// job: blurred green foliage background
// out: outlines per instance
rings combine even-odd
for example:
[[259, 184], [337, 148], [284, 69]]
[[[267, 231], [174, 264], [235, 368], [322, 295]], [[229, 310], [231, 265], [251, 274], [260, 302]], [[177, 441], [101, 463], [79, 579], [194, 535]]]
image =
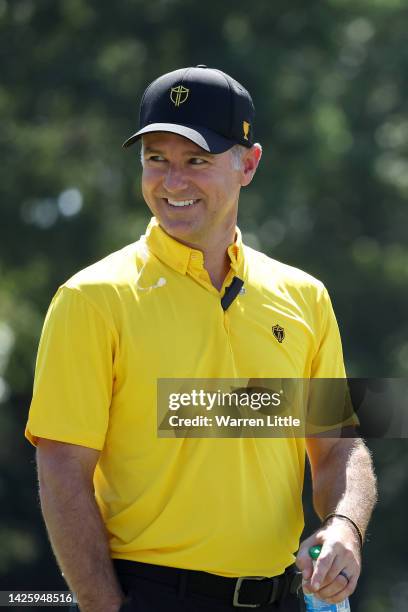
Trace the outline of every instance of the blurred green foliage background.
[[[252, 93], [257, 111], [256, 139], [264, 146], [264, 157], [254, 183], [241, 194], [240, 225], [248, 244], [319, 277], [329, 288], [342, 332], [347, 366], [350, 376], [377, 377], [406, 377], [408, 373], [408, 100], [408, 6], [404, 0], [245, 1], [139, 0], [0, 0], [0, 206], [0, 589], [64, 588], [51, 554], [41, 520], [36, 490], [34, 452], [22, 435], [30, 400], [36, 349], [46, 309], [57, 286], [79, 269], [138, 238], [150, 218], [139, 191], [140, 167], [137, 150], [122, 151], [121, 142], [136, 128], [140, 95], [151, 80], [165, 71], [200, 63], [221, 68], [242, 82]], [[372, 522], [359, 589], [351, 600], [354, 612], [402, 612], [408, 608], [408, 565], [405, 509], [408, 505], [408, 445], [406, 440], [370, 440], [379, 479], [380, 500]], [[309, 530], [316, 524], [311, 509], [309, 480], [304, 495]]]

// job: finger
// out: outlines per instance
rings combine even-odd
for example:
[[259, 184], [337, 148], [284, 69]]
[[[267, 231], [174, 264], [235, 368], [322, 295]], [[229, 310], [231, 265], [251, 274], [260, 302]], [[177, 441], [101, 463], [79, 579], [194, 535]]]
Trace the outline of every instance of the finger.
[[[358, 579], [358, 576], [353, 576], [347, 584], [340, 590], [336, 593], [329, 595], [324, 593], [325, 588], [315, 594], [320, 597], [329, 603], [337, 604], [343, 601], [351, 595], [354, 591], [356, 587]], [[343, 584], [346, 579], [342, 576], [340, 576], [339, 579], [343, 580]]]
[[295, 561], [297, 566], [302, 573], [303, 579], [308, 580], [311, 576], [313, 572], [313, 564], [311, 559], [308, 553], [307, 548], [299, 549], [299, 551]]
[[310, 581], [311, 585], [313, 591], [318, 591], [322, 586], [322, 585], [327, 583], [326, 577], [335, 559], [333, 550], [329, 547], [325, 547], [324, 544], [322, 550], [315, 564], [313, 574]]
[[316, 592], [316, 595], [327, 601], [332, 598], [340, 594], [348, 587], [349, 581], [342, 575], [338, 574], [335, 579], [331, 581]]
[[310, 581], [308, 579], [307, 581], [303, 580], [302, 581], [302, 589], [304, 593], [308, 594], [312, 593], [310, 585]]
[[[339, 556], [335, 556], [331, 565], [326, 574], [325, 579], [321, 586], [327, 586], [336, 580], [337, 577], [343, 569], [347, 573], [347, 577], [356, 572], [348, 572], [343, 561]], [[345, 578], [346, 582], [348, 580]]]
[[313, 572], [313, 563], [311, 558], [309, 554], [309, 547], [324, 543], [320, 532], [318, 532], [313, 534], [308, 538], [301, 543], [295, 562], [298, 568], [302, 571], [302, 575], [303, 579], [308, 580], [311, 576]]

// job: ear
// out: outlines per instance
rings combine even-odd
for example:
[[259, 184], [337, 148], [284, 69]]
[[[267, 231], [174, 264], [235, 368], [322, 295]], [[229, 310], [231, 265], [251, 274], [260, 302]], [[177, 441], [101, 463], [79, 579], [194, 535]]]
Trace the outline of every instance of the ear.
[[259, 143], [255, 143], [252, 147], [245, 152], [242, 162], [242, 166], [241, 185], [246, 186], [251, 182], [260, 161], [262, 154], [262, 147]]

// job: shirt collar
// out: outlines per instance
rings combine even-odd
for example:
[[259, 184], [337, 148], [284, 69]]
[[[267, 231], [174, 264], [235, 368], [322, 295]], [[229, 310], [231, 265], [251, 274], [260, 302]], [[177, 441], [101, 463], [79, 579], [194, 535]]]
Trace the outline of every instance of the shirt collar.
[[[160, 226], [157, 219], [153, 217], [150, 222], [143, 237], [149, 250], [164, 263], [172, 268], [182, 274], [186, 274], [191, 262], [200, 263], [204, 266], [203, 254], [201, 250], [194, 249], [179, 242], [167, 234]], [[243, 261], [243, 252], [242, 235], [237, 226], [235, 241], [229, 246], [227, 250], [231, 263], [231, 268], [237, 273]]]

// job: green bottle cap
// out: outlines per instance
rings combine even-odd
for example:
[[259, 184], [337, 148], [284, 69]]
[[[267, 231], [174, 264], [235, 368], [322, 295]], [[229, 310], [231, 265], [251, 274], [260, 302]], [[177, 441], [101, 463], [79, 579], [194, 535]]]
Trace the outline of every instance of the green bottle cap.
[[315, 560], [319, 557], [322, 547], [322, 545], [317, 545], [309, 548], [309, 556], [314, 560]]

